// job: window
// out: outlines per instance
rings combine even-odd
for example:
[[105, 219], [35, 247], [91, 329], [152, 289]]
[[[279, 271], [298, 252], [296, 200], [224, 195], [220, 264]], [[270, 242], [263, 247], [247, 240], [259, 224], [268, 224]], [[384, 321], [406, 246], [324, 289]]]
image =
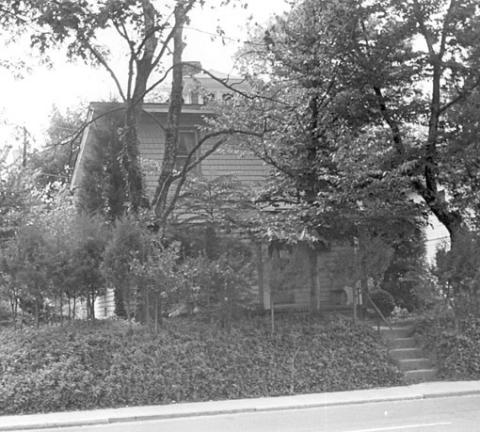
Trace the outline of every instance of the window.
[[[177, 155], [176, 159], [175, 170], [180, 171], [182, 170], [187, 160], [189, 154], [196, 145], [196, 131], [180, 131], [178, 138], [178, 144]], [[191, 161], [192, 163], [195, 159], [194, 155]]]
[[200, 102], [200, 96], [198, 91], [192, 91], [190, 94], [191, 105], [192, 104], [199, 104]]

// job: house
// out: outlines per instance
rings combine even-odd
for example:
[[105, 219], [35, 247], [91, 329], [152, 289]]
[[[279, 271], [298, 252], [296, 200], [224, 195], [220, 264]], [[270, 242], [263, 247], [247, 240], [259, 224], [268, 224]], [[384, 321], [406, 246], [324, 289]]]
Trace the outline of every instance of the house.
[[[288, 246], [278, 242], [267, 244], [259, 242], [254, 247], [257, 258], [257, 302], [263, 309], [270, 309], [274, 303], [275, 308], [333, 309], [350, 306], [353, 300], [351, 291], [344, 289], [342, 283], [333, 276], [332, 269], [339, 255], [350, 246], [335, 246], [329, 250], [315, 251], [302, 242], [295, 246]], [[198, 125], [203, 124], [203, 118], [213, 114], [204, 103], [207, 98], [220, 100], [228, 96], [228, 90], [219, 81], [204, 73], [196, 73], [194, 68], [185, 73], [184, 98], [179, 138], [180, 142], [178, 159], [179, 167], [187, 153], [197, 143], [201, 132]], [[269, 169], [261, 160], [253, 155], [240, 154], [227, 148], [213, 153], [202, 161], [196, 173], [208, 179], [212, 179], [224, 175], [233, 175], [242, 182], [253, 186], [264, 182], [269, 174]], [[162, 125], [166, 122], [168, 105], [163, 103], [145, 103], [138, 129], [141, 159], [160, 163], [162, 159], [165, 139]], [[78, 189], [85, 174], [85, 165], [95, 154], [93, 150], [97, 139], [96, 131], [104, 128], [108, 115], [90, 123], [83, 134], [80, 151], [72, 178], [72, 190]], [[107, 295], [96, 300], [96, 317], [106, 317], [114, 313], [113, 293], [110, 289]], [[88, 119], [92, 120], [119, 104], [103, 103], [91, 103]], [[157, 180], [155, 173], [147, 173], [145, 181], [147, 191], [154, 192]], [[227, 81], [232, 86], [242, 86], [241, 80], [232, 78], [213, 72], [215, 76]], [[206, 152], [211, 144], [207, 142], [199, 151]]]

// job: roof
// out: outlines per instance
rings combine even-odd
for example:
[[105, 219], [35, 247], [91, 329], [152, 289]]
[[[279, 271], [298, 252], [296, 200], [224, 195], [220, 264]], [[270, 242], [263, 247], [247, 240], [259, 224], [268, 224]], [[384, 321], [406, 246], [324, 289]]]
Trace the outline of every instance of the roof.
[[[214, 114], [215, 111], [202, 104], [183, 104], [181, 114]], [[103, 113], [110, 109], [113, 110], [113, 109], [120, 108], [126, 104], [118, 102], [91, 102], [89, 106], [91, 111], [99, 113]], [[167, 113], [169, 108], [169, 103], [145, 103], [141, 106], [143, 110], [149, 113]]]

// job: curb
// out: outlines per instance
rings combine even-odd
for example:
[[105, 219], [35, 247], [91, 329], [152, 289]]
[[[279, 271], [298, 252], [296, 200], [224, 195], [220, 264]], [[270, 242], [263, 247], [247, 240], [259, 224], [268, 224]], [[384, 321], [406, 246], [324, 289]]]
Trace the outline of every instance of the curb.
[[0, 417], [0, 431], [22, 431], [85, 426], [97, 426], [130, 422], [220, 415], [304, 409], [386, 402], [480, 395], [480, 381], [468, 381], [464, 382], [437, 382], [416, 384], [408, 386], [372, 389], [344, 392], [325, 393], [277, 397], [210, 402], [187, 403], [153, 406], [136, 407], [42, 414]]

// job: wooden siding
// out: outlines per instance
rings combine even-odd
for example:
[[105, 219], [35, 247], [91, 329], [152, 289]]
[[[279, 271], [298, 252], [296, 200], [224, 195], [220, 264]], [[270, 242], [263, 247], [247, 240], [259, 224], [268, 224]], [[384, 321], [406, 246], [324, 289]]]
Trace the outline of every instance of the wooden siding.
[[[200, 164], [199, 173], [209, 179], [224, 175], [233, 175], [243, 182], [254, 183], [264, 181], [268, 173], [268, 169], [262, 161], [253, 155], [248, 155], [240, 154], [234, 150], [229, 150], [235, 145], [229, 142], [229, 148], [221, 148], [213, 153]], [[157, 165], [159, 170], [162, 162], [165, 140], [165, 134], [162, 128], [151, 118], [143, 116], [138, 135], [140, 143], [140, 151], [145, 167], [145, 179], [147, 191], [151, 194], [155, 188], [158, 175], [152, 169], [152, 165]], [[182, 119], [181, 129], [187, 131], [196, 130], [196, 125], [202, 124], [202, 118], [200, 114], [195, 115], [194, 114], [185, 115]], [[160, 124], [165, 124], [166, 117], [161, 113], [154, 116]], [[208, 151], [214, 143], [206, 142], [200, 151], [202, 153]]]
[[95, 317], [99, 319], [103, 319], [113, 317], [115, 309], [114, 298], [114, 292], [113, 288], [108, 288], [105, 295], [97, 297], [95, 304]]
[[[280, 251], [276, 257], [274, 252], [271, 256], [264, 251], [263, 257], [266, 273], [264, 280], [263, 307], [269, 310], [272, 296], [275, 300], [275, 305], [281, 307], [310, 308], [311, 299], [309, 273], [310, 275], [308, 246], [300, 244]], [[341, 254], [349, 246], [335, 245], [329, 251], [319, 252], [316, 259], [317, 271], [317, 290], [318, 302], [320, 309], [338, 306], [344, 306], [342, 295], [344, 286], [333, 275], [331, 270]]]

